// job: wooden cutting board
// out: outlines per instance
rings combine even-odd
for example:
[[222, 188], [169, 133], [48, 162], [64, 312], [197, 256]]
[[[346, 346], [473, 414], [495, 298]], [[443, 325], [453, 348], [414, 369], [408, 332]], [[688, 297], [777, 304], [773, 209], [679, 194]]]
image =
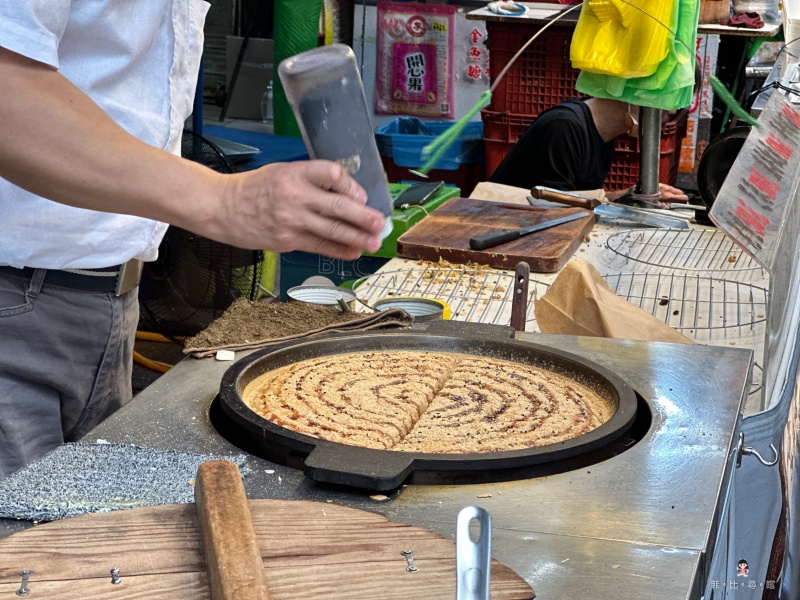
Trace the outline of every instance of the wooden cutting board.
[[533, 272], [556, 272], [566, 263], [593, 227], [596, 217], [592, 214], [585, 219], [580, 219], [522, 237], [516, 240], [481, 251], [472, 250], [469, 246], [469, 238], [504, 229], [518, 229], [579, 212], [586, 213], [583, 209], [564, 207], [542, 208], [472, 199], [454, 198], [446, 202], [400, 237], [397, 246], [399, 255], [407, 258], [437, 261], [441, 258], [453, 263], [462, 264], [470, 262], [506, 269], [514, 269], [518, 262], [527, 262]]
[[[307, 600], [314, 597], [329, 600], [406, 600], [410, 598], [454, 600], [456, 592], [455, 543], [425, 529], [392, 522], [379, 515], [325, 503], [302, 501], [250, 500], [249, 507], [272, 598], [276, 600]], [[29, 581], [30, 599], [95, 600], [146, 598], [178, 600], [208, 600], [210, 596], [196, 505], [180, 504], [81, 516], [34, 527], [0, 540], [0, 596], [14, 599], [20, 586], [22, 570], [32, 570]], [[534, 598], [533, 590], [521, 577], [494, 560], [491, 572], [491, 600], [520, 600]], [[407, 562], [401, 550], [413, 550], [416, 572], [406, 571]], [[121, 584], [111, 585], [110, 569], [120, 568]]]

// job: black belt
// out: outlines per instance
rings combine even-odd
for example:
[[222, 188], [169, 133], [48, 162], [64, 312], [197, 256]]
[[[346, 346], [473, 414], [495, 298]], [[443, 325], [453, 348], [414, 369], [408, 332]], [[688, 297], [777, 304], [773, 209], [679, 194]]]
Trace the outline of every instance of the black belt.
[[[43, 284], [77, 290], [121, 295], [135, 288], [138, 284], [141, 272], [142, 265], [141, 261], [131, 260], [124, 264], [106, 268], [84, 269], [56, 270], [47, 269], [44, 277]], [[29, 267], [17, 268], [7, 266], [0, 266], [0, 274], [30, 281], [37, 270]]]

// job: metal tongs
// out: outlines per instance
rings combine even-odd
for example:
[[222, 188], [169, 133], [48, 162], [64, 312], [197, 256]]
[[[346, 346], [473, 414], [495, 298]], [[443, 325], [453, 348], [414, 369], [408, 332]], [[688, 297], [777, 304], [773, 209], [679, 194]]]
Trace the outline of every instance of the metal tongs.
[[[467, 506], [459, 512], [457, 520], [456, 543], [457, 589], [456, 600], [489, 600], [491, 549], [491, 517], [487, 511], [479, 507], [473, 506]], [[473, 541], [470, 531], [470, 525], [474, 519], [481, 525], [477, 542]]]

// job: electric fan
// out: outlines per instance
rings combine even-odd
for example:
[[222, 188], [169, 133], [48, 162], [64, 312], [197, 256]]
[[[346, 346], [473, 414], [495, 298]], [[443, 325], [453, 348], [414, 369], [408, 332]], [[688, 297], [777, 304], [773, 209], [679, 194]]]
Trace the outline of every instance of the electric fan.
[[[171, 225], [160, 245], [157, 261], [145, 263], [139, 289], [140, 318], [139, 330], [159, 333], [173, 341], [179, 343], [203, 330], [222, 314], [237, 298], [244, 297], [252, 300], [257, 299], [264, 255], [262, 251], [245, 250], [211, 240]], [[219, 172], [232, 173], [235, 169], [218, 147], [208, 140], [189, 130], [184, 130], [182, 140], [182, 156], [205, 165]]]

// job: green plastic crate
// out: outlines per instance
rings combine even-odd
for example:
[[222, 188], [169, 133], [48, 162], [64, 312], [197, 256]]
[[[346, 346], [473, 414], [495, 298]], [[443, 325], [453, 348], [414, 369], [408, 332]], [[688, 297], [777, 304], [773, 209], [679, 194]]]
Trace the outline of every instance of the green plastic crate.
[[[374, 253], [365, 253], [364, 256], [372, 256], [388, 258], [394, 258], [397, 254], [397, 239], [415, 224], [420, 221], [429, 213], [449, 199], [459, 197], [461, 192], [460, 188], [453, 186], [445, 185], [428, 201], [420, 206], [412, 206], [405, 209], [396, 209], [392, 212], [393, 230], [384, 240], [380, 248]], [[389, 184], [390, 193], [393, 199], [412, 184], [398, 183], [400, 184]]]
[[[448, 199], [460, 196], [460, 188], [453, 186], [444, 186], [428, 201], [422, 205], [424, 210], [418, 207], [394, 210], [392, 216], [394, 228], [377, 252], [370, 254], [366, 253], [354, 261], [347, 261], [299, 251], [280, 254], [280, 282], [279, 289], [283, 300], [288, 289], [301, 284], [309, 277], [319, 275], [328, 278], [336, 285], [349, 288], [357, 279], [373, 273], [397, 255], [397, 239], [423, 218]], [[395, 198], [412, 184], [389, 184], [391, 196]]]

